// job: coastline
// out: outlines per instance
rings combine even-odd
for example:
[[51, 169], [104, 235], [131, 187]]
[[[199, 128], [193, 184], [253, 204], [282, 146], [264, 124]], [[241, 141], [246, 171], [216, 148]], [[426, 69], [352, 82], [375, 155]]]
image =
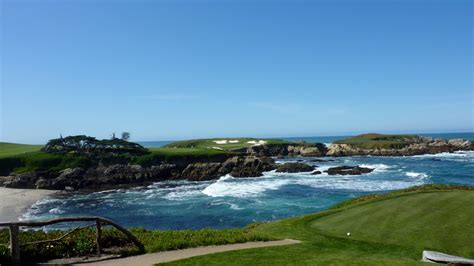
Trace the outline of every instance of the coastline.
[[32, 205], [36, 202], [53, 194], [59, 192], [54, 190], [28, 189], [17, 189], [0, 187], [0, 222], [11, 222], [18, 221], [20, 216]]

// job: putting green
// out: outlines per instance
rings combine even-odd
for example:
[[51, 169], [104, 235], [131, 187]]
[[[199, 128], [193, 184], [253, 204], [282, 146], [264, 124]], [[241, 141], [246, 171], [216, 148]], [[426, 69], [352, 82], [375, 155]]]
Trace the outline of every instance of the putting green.
[[[366, 202], [324, 212], [267, 223], [257, 226], [254, 230], [278, 238], [301, 239], [304, 243], [288, 246], [253, 249], [221, 253], [191, 258], [170, 263], [174, 265], [419, 265], [423, 249], [428, 249], [465, 257], [474, 257], [474, 190], [448, 190], [444, 191], [432, 191], [410, 192], [373, 199]], [[351, 236], [347, 236], [347, 232], [351, 232]]]

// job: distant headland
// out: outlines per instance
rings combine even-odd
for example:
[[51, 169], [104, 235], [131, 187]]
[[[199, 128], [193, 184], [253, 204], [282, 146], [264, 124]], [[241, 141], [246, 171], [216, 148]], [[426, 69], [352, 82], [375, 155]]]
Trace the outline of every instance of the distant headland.
[[[4, 143], [0, 143], [0, 186], [15, 188], [70, 190], [95, 190], [145, 185], [164, 180], [192, 180], [197, 181], [212, 180], [228, 174], [234, 177], [260, 177], [263, 172], [275, 170], [279, 172], [311, 172], [316, 175], [321, 173], [311, 166], [298, 162], [281, 165], [274, 162], [274, 157], [334, 157], [360, 155], [383, 156], [407, 156], [466, 150], [474, 150], [474, 144], [472, 140], [453, 139], [449, 140], [437, 139], [415, 135], [391, 135], [370, 133], [339, 140], [327, 146], [322, 143], [312, 143], [289, 141], [277, 139], [235, 138], [221, 138], [178, 141], [162, 147], [145, 148], [140, 144], [128, 141], [128, 137], [98, 140], [93, 137], [82, 135], [64, 137], [50, 140], [45, 146]], [[351, 174], [366, 174], [374, 169], [355, 166], [342, 165], [327, 170], [328, 174], [340, 175]], [[313, 160], [331, 160], [323, 158]]]

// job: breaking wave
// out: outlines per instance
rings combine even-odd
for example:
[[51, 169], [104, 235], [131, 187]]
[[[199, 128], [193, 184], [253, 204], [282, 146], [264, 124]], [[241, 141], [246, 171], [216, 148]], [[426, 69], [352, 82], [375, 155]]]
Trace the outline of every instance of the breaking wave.
[[410, 172], [406, 172], [405, 175], [412, 178], [417, 178], [422, 179], [429, 178], [429, 175], [424, 173]]

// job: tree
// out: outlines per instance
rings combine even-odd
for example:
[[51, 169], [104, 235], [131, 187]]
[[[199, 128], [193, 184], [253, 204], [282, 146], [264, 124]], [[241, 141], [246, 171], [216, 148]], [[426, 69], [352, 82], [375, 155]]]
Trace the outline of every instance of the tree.
[[[131, 156], [140, 156], [149, 153], [148, 150], [139, 144], [127, 141], [127, 140], [117, 138], [98, 140], [93, 137], [82, 135], [78, 135], [74, 136], [69, 136], [50, 140], [42, 149], [45, 152], [59, 154], [71, 153], [90, 156], [91, 157], [116, 156], [120, 155]], [[129, 138], [130, 134], [127, 135], [122, 134], [122, 138], [125, 137]]]
[[129, 141], [131, 134], [128, 132], [122, 132], [121, 135], [121, 139], [125, 141]]

